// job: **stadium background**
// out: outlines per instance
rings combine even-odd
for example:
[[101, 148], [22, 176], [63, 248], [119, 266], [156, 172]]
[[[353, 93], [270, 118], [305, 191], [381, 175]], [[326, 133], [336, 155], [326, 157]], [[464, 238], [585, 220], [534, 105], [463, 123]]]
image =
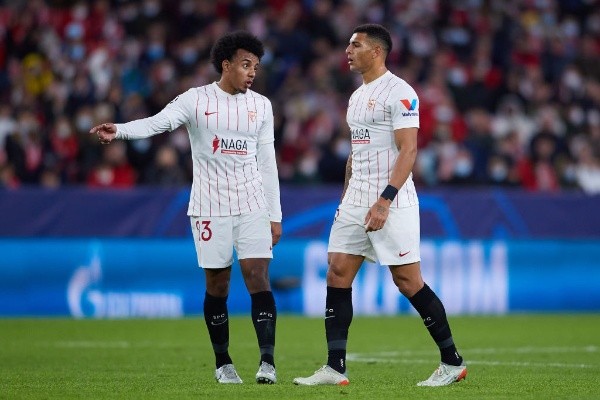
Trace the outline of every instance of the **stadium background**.
[[[271, 272], [280, 311], [319, 316], [323, 308], [326, 236], [341, 189], [345, 161], [350, 150], [344, 118], [347, 97], [360, 82], [347, 71], [343, 50], [353, 27], [362, 22], [381, 22], [391, 29], [395, 45], [387, 66], [414, 86], [420, 96], [420, 150], [414, 173], [422, 205], [423, 273], [453, 314], [499, 314], [528, 311], [597, 312], [600, 308], [597, 285], [600, 275], [600, 109], [600, 12], [595, 1], [575, 0], [553, 1], [326, 1], [52, 1], [32, 0], [0, 4], [0, 250], [0, 316], [69, 315], [76, 317], [173, 317], [201, 313], [202, 275], [196, 262], [185, 212], [190, 180], [189, 145], [183, 130], [149, 139], [101, 146], [87, 132], [96, 122], [132, 120], [152, 115], [186, 88], [205, 84], [217, 78], [208, 61], [209, 46], [224, 32], [244, 27], [264, 40], [267, 50], [254, 89], [272, 98], [276, 120], [276, 139], [284, 216], [284, 238], [276, 250]], [[355, 286], [356, 312], [362, 314], [410, 313], [408, 303], [391, 287], [383, 269], [366, 264]], [[247, 313], [249, 301], [237, 270], [230, 299], [232, 312]]]

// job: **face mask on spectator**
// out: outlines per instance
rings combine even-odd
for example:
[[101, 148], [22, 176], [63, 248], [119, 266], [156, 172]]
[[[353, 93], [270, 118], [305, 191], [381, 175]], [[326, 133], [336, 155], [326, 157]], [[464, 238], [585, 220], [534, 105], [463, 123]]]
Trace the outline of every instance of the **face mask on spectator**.
[[71, 23], [67, 26], [66, 30], [66, 34], [67, 38], [74, 40], [78, 40], [82, 38], [83, 37], [84, 29], [81, 23]]
[[435, 112], [435, 116], [438, 121], [443, 122], [449, 122], [453, 119], [454, 115], [454, 113], [451, 107], [445, 105], [441, 105], [436, 107]]
[[161, 8], [160, 7], [160, 3], [156, 1], [145, 1], [142, 7], [142, 11], [145, 16], [148, 17], [152, 17], [157, 16], [160, 12]]
[[79, 115], [76, 119], [76, 126], [78, 131], [83, 132], [89, 131], [91, 129], [93, 125], [93, 121], [91, 116], [83, 114], [84, 115]]
[[456, 161], [454, 171], [456, 176], [461, 177], [466, 177], [470, 175], [472, 171], [473, 165], [472, 167], [472, 162], [467, 158], [461, 158]]
[[65, 123], [62, 123], [57, 127], [56, 134], [59, 139], [64, 139], [70, 136], [71, 132], [69, 125]]
[[569, 109], [568, 115], [568, 119], [570, 123], [576, 126], [582, 126], [585, 121], [585, 114], [581, 107], [575, 106], [574, 106]]
[[575, 165], [571, 164], [569, 164], [564, 170], [562, 175], [564, 180], [567, 182], [576, 182], [577, 178], [577, 171]]
[[492, 166], [491, 170], [490, 175], [493, 181], [498, 182], [502, 181], [506, 179], [508, 175], [508, 170], [506, 166], [501, 164], [496, 164]]
[[307, 156], [306, 156], [300, 161], [298, 170], [302, 175], [307, 176], [314, 176], [317, 172], [318, 167], [316, 158], [310, 155], [309, 155]]
[[450, 69], [448, 76], [448, 80], [451, 85], [456, 86], [464, 86], [467, 82], [467, 76], [466, 72], [463, 68], [457, 67]]
[[163, 57], [165, 53], [163, 46], [160, 44], [155, 43], [149, 45], [146, 53], [148, 57], [152, 60], [156, 60], [162, 58], [164, 58]]
[[573, 18], [569, 18], [569, 19], [563, 22], [562, 30], [564, 34], [567, 38], [574, 38], [579, 36], [580, 32], [579, 23], [575, 20]]
[[349, 141], [347, 140], [338, 140], [335, 144], [334, 151], [335, 155], [341, 159], [347, 159], [350, 154], [351, 150], [351, 145]]
[[190, 65], [196, 62], [197, 58], [197, 51], [192, 48], [185, 48], [187, 49], [183, 50], [180, 56], [180, 59], [183, 64]]
[[80, 44], [74, 44], [74, 45], [70, 47], [69, 52], [70, 58], [73, 60], [81, 60], [84, 58], [86, 49], [84, 45]]
[[150, 139], [146, 138], [142, 139], [131, 141], [131, 146], [136, 152], [141, 153], [146, 153], [150, 150], [151, 146], [152, 143]]
[[566, 86], [570, 89], [576, 91], [580, 90], [582, 88], [583, 82], [582, 78], [581, 77], [577, 71], [571, 69], [571, 70], [566, 71], [563, 77], [563, 81]]

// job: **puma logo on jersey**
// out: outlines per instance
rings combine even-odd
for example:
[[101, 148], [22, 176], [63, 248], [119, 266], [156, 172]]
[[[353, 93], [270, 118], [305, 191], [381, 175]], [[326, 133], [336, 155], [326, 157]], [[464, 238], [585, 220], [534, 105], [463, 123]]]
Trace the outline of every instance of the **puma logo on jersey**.
[[256, 116], [257, 115], [256, 111], [250, 111], [249, 109], [248, 114], [248, 118], [249, 118], [251, 122], [255, 122]]
[[374, 99], [369, 99], [367, 103], [367, 108], [368, 110], [372, 110], [374, 109], [376, 104], [376, 100]]

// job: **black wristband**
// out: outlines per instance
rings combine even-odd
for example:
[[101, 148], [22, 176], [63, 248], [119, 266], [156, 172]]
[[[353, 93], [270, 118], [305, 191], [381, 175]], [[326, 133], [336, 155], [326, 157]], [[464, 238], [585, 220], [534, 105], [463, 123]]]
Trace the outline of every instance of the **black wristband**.
[[385, 189], [383, 191], [380, 196], [381, 197], [387, 200], [393, 201], [398, 193], [398, 189], [391, 185], [387, 185]]

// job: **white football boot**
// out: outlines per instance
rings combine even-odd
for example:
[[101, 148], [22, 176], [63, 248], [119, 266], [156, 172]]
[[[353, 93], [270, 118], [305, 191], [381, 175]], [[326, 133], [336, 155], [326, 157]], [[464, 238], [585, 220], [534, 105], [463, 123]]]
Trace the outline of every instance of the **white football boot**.
[[237, 373], [235, 368], [233, 364], [226, 364], [215, 370], [215, 378], [219, 383], [226, 384], [239, 384], [243, 383], [243, 382]]
[[308, 377], [299, 377], [294, 379], [293, 383], [297, 385], [342, 385], [344, 386], [349, 384], [349, 380], [345, 375], [338, 372], [329, 366], [328, 365], [324, 365], [312, 375]]
[[260, 365], [257, 373], [256, 374], [256, 382], [260, 384], [274, 384], [277, 380], [276, 375], [276, 371], [274, 366], [268, 363], [263, 361]]
[[467, 372], [466, 365], [454, 366], [441, 362], [439, 366], [427, 380], [417, 383], [417, 386], [427, 386], [431, 387], [436, 386], [445, 386], [455, 382], [458, 382], [466, 378]]

